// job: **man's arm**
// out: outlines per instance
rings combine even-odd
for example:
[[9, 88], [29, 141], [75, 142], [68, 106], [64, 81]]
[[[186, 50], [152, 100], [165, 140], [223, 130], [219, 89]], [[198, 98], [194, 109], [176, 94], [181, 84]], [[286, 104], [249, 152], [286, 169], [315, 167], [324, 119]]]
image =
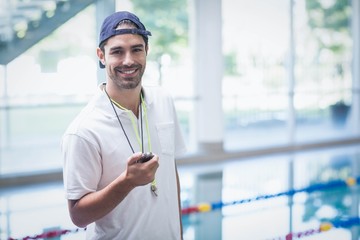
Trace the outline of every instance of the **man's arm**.
[[122, 174], [107, 186], [101, 190], [90, 193], [77, 200], [68, 200], [68, 206], [71, 218], [74, 224], [80, 227], [85, 227], [89, 224], [105, 216], [117, 206], [129, 193], [134, 187], [145, 185], [153, 181], [158, 166], [158, 156], [145, 163], [137, 163], [141, 156], [141, 152], [133, 155], [128, 159], [127, 168]]

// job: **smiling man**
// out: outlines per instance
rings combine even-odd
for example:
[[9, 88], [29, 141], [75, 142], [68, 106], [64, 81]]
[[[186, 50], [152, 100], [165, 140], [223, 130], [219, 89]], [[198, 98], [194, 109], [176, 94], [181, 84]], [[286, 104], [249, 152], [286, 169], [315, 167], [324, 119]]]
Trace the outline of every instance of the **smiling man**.
[[185, 153], [185, 146], [181, 133], [172, 98], [158, 87], [142, 87], [142, 78], [145, 70], [148, 51], [148, 38], [151, 34], [134, 14], [123, 11], [114, 13], [105, 19], [101, 28], [99, 46], [97, 50], [100, 67], [106, 69], [106, 82], [100, 85], [97, 93], [73, 121], [64, 134], [62, 141], [62, 148], [64, 163], [64, 184], [69, 211], [73, 223], [80, 227], [87, 227], [87, 239], [182, 239], [180, 192], [180, 187], [175, 158]]

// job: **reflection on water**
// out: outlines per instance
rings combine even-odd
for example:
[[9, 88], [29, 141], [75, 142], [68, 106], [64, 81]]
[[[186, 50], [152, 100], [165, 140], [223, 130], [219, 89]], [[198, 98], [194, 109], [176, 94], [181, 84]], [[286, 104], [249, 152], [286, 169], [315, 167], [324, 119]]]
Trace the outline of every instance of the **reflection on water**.
[[[359, 216], [359, 186], [353, 178], [360, 177], [360, 146], [354, 146], [350, 147], [329, 149], [289, 155], [274, 156], [258, 159], [250, 159], [242, 161], [232, 161], [222, 164], [180, 168], [183, 189], [182, 198], [184, 207], [195, 206], [200, 203], [194, 199], [201, 199], [204, 203], [215, 203], [211, 198], [205, 199], [203, 192], [213, 192], [218, 190], [212, 181], [218, 181], [221, 189], [220, 199], [216, 200], [225, 203], [247, 199], [254, 199], [258, 196], [271, 196], [291, 190], [309, 189], [293, 195], [287, 194], [276, 197], [226, 206], [219, 210], [183, 215], [183, 221], [186, 240], [219, 239], [229, 240], [236, 239], [284, 239], [290, 233], [307, 235], [307, 239], [360, 239]], [[329, 231], [318, 232], [319, 226], [325, 226], [326, 221], [335, 224]], [[211, 173], [222, 173], [222, 178], [209, 178], [199, 183], [199, 179], [203, 179]], [[196, 189], [207, 188], [202, 190], [202, 197], [198, 196]], [[343, 227], [336, 227], [339, 223], [344, 223]], [[318, 187], [324, 185], [328, 187], [319, 189]], [[349, 221], [351, 217], [355, 217], [355, 221]], [[221, 218], [217, 225], [215, 219], [219, 220]], [[340, 182], [344, 184], [331, 184]]]

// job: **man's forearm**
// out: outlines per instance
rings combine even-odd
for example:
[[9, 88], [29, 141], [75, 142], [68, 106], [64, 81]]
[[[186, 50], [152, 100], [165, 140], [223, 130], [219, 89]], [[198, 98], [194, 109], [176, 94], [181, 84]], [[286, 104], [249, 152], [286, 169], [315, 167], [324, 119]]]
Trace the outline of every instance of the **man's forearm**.
[[84, 196], [78, 200], [69, 200], [68, 205], [71, 218], [74, 224], [80, 227], [85, 227], [89, 224], [103, 217], [113, 210], [128, 194], [134, 187], [126, 183], [124, 177], [120, 176], [119, 178], [100, 191], [90, 193]]

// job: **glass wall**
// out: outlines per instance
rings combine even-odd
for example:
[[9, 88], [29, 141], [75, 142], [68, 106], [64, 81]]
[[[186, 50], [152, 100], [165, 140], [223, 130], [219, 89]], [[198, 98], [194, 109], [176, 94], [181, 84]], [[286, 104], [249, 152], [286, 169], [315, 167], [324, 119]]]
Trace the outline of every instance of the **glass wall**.
[[226, 66], [223, 86], [225, 121], [225, 146], [228, 150], [238, 149], [259, 148], [299, 143], [308, 143], [338, 139], [356, 136], [349, 116], [351, 107], [352, 95], [352, 70], [353, 48], [351, 25], [352, 13], [351, 1], [311, 1], [303, 0], [249, 1], [243, 0], [237, 1], [223, 0], [223, 30], [224, 54]]
[[[253, 1], [239, 0], [222, 0], [223, 53], [225, 65], [222, 83], [224, 130], [224, 147], [226, 151], [231, 150], [242, 151], [341, 139], [358, 136], [352, 128], [353, 124], [349, 116], [350, 111], [359, 111], [350, 107], [353, 96], [352, 75], [353, 44], [351, 31], [352, 7], [348, 1], [326, 1], [286, 0]], [[1, 125], [0, 174], [23, 173], [61, 169], [60, 142], [61, 136], [72, 119], [86, 103], [96, 89], [97, 83], [97, 63], [95, 51], [97, 39], [95, 17], [95, 6], [90, 6], [37, 45], [0, 70], [1, 89], [0, 116]], [[144, 83], [148, 85], [161, 85], [173, 94], [181, 125], [190, 153], [196, 152], [194, 103], [199, 100], [194, 94], [193, 73], [190, 44], [186, 26], [192, 24], [187, 12], [187, 3], [183, 2], [183, 8], [180, 15], [182, 26], [170, 24], [163, 11], [157, 10], [161, 17], [154, 23], [148, 62]], [[179, 34], [166, 42], [168, 54], [159, 55], [158, 46], [162, 40], [154, 37], [160, 35], [164, 20]], [[151, 22], [153, 18], [146, 15], [147, 9], [140, 9], [145, 3], [138, 1], [126, 1], [126, 7], [137, 7], [144, 20]], [[178, 16], [176, 12], [167, 13]], [[118, 8], [124, 7], [123, 3]]]
[[[96, 5], [94, 4], [81, 12], [50, 35], [10, 63], [0, 68], [1, 99], [0, 104], [1, 138], [0, 153], [0, 174], [4, 176], [11, 174], [31, 174], [52, 171], [61, 171], [62, 161], [60, 146], [61, 137], [68, 125], [84, 106], [96, 90], [98, 83], [97, 74], [103, 75], [105, 71], [98, 72], [98, 63], [96, 53], [97, 40], [96, 25]], [[182, 6], [178, 16], [181, 20], [182, 26], [177, 27], [177, 33], [170, 39], [168, 34], [163, 34], [161, 26], [165, 19], [168, 23], [170, 13], [166, 10], [158, 9], [157, 14], [166, 14], [155, 22], [148, 15], [148, 9], [142, 1], [121, 1], [116, 1], [117, 10], [124, 10], [135, 9], [145, 24], [152, 31], [153, 35], [150, 39], [150, 49], [146, 71], [144, 75], [144, 85], [161, 85], [173, 95], [184, 135], [191, 147], [197, 145], [193, 142], [194, 138], [190, 132], [193, 102], [191, 71], [191, 62], [187, 60], [191, 52], [187, 45], [187, 11], [186, 4], [181, 0], [175, 2]], [[161, 52], [156, 45], [170, 40], [171, 45]], [[164, 29], [171, 32], [174, 26], [170, 24]], [[148, 2], [151, 6], [155, 8], [154, 2]]]
[[67, 126], [93, 93], [96, 88], [97, 82], [96, 74], [97, 64], [95, 52], [96, 43], [95, 22], [95, 7], [89, 7], [57, 30], [49, 36], [7, 65], [1, 68], [1, 96], [0, 109], [1, 127], [0, 134], [1, 138], [0, 159], [0, 174], [29, 173], [61, 169], [62, 163], [60, 148], [60, 139]]
[[273, 145], [282, 145], [288, 142], [288, 135], [286, 128], [288, 105], [288, 88], [287, 59], [289, 48], [290, 21], [289, 16], [289, 0], [281, 0], [263, 1], [259, 0], [251, 1], [242, 0], [238, 1], [223, 0], [223, 50], [226, 64], [223, 82], [223, 93], [224, 99], [223, 103], [225, 115], [225, 148], [230, 149], [243, 149]]
[[295, 104], [297, 125], [296, 134], [297, 142], [316, 141], [334, 138], [341, 138], [348, 137], [355, 133], [350, 128], [351, 125], [348, 119], [352, 96], [351, 90], [352, 86], [352, 65], [353, 47], [351, 35], [351, 15], [352, 17], [351, 1], [296, 1], [294, 7], [293, 15], [294, 15], [295, 69], [294, 106]]

